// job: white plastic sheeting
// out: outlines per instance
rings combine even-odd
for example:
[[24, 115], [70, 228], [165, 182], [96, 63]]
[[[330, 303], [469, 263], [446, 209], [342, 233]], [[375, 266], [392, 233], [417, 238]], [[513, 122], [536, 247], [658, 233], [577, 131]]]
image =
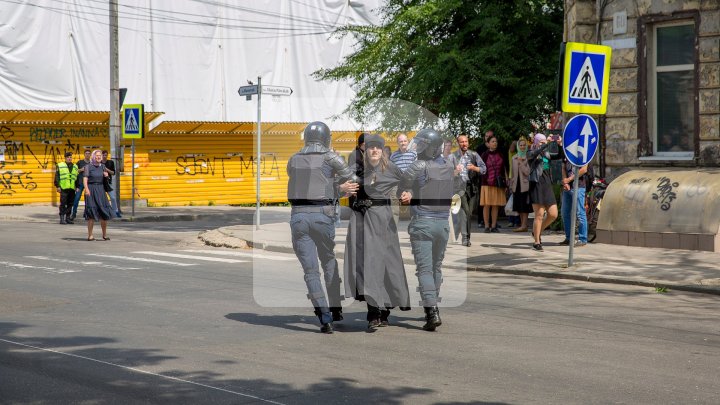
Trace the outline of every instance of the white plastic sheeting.
[[[146, 111], [164, 111], [164, 120], [255, 121], [257, 112], [255, 96], [251, 102], [238, 95], [237, 88], [261, 77], [264, 85], [290, 86], [294, 92], [290, 97], [263, 96], [263, 121], [303, 122], [317, 120], [333, 123], [328, 117], [341, 113], [354, 95], [347, 83], [318, 82], [309, 75], [317, 69], [335, 66], [351, 51], [355, 40], [351, 37], [338, 38], [330, 35], [333, 30], [348, 23], [375, 24], [380, 0], [118, 0], [119, 24], [120, 86], [129, 89], [124, 103], [144, 103]], [[109, 2], [105, 0], [0, 0], [0, 109], [110, 110], [109, 34]], [[340, 129], [357, 129], [348, 118], [341, 118], [330, 126]]]

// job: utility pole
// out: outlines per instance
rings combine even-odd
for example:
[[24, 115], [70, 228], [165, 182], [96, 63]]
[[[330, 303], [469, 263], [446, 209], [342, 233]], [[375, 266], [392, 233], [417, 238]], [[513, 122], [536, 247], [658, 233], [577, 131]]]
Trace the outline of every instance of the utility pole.
[[109, 0], [110, 56], [110, 112], [109, 125], [110, 153], [115, 164], [115, 168], [116, 172], [114, 177], [115, 181], [113, 193], [116, 193], [116, 200], [118, 204], [117, 210], [120, 210], [120, 175], [119, 171], [122, 163], [119, 157], [120, 119], [119, 61], [118, 30], [118, 5], [117, 0]]

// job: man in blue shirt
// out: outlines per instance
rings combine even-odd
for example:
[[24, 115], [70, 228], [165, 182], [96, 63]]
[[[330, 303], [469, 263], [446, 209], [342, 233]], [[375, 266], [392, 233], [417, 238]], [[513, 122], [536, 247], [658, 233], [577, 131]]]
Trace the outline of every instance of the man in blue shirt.
[[390, 161], [393, 162], [403, 173], [417, 158], [417, 153], [414, 151], [408, 149], [409, 142], [408, 138], [406, 134], [401, 134], [397, 136], [398, 150], [392, 153], [390, 157]]

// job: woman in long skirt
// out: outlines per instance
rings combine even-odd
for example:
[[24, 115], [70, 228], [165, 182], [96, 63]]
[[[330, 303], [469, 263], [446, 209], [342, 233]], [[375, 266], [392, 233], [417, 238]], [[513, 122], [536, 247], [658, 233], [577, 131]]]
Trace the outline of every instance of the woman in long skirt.
[[103, 178], [109, 176], [102, 162], [102, 150], [93, 150], [91, 157], [91, 162], [85, 166], [85, 170], [83, 174], [83, 180], [85, 195], [85, 206], [84, 217], [87, 221], [88, 237], [87, 241], [94, 241], [93, 230], [95, 221], [100, 221], [103, 240], [111, 240], [107, 235], [107, 220], [112, 218], [112, 211], [103, 184]]

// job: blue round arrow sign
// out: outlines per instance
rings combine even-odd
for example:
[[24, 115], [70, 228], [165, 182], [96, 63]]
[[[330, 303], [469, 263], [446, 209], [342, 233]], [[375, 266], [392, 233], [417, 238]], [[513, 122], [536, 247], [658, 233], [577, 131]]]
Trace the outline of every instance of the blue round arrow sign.
[[598, 127], [594, 119], [588, 115], [583, 114], [579, 114], [570, 119], [567, 123], [563, 132], [563, 145], [567, 159], [576, 166], [583, 166], [589, 163], [594, 157], [597, 151], [599, 140], [599, 134]]

